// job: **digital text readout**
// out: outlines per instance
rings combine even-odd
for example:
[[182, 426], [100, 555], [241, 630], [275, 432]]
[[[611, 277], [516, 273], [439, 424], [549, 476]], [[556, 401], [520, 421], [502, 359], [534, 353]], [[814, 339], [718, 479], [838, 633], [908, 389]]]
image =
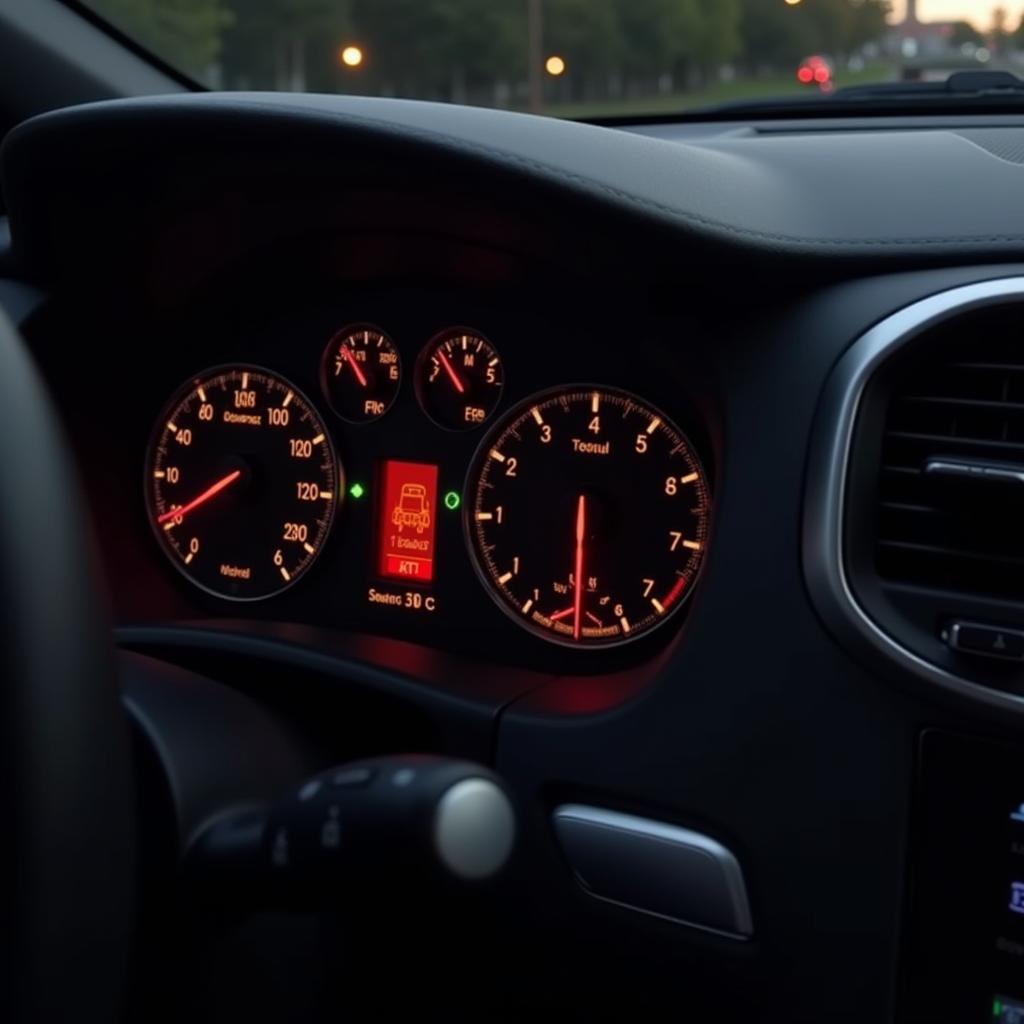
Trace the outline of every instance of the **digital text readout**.
[[431, 582], [434, 576], [435, 532], [437, 509], [438, 469], [437, 465], [388, 460], [380, 465], [380, 501], [378, 511], [378, 572], [382, 577], [410, 581]]

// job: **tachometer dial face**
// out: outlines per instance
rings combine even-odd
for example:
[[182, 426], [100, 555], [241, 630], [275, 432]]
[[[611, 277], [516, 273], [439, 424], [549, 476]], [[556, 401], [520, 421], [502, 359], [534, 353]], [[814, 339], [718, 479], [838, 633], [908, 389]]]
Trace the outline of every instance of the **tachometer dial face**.
[[701, 568], [708, 543], [711, 502], [707, 477], [693, 446], [663, 413], [635, 396], [609, 388], [571, 387], [539, 395], [521, 405], [494, 428], [479, 449], [467, 481], [466, 528], [471, 552], [484, 584], [500, 605], [518, 623], [549, 640], [575, 646], [609, 646], [633, 640], [666, 622], [689, 597]]
[[146, 461], [147, 512], [160, 544], [174, 565], [197, 586], [220, 597], [237, 600], [263, 599], [292, 585], [310, 568], [327, 539], [341, 488], [341, 471], [324, 423], [306, 397], [286, 379], [256, 366], [232, 366], [213, 368], [188, 381], [173, 397], [157, 423]]
[[325, 350], [321, 366], [321, 381], [325, 395], [334, 411], [342, 418], [353, 423], [365, 423], [378, 419], [386, 413], [396, 398], [401, 383], [401, 362], [398, 350], [388, 335], [371, 325], [353, 325], [335, 333]]
[[421, 355], [417, 365], [416, 388], [419, 400], [426, 414], [442, 427], [453, 430], [467, 430], [482, 425], [492, 414], [501, 397], [504, 381], [503, 368], [500, 357], [491, 343], [479, 333], [464, 328], [455, 328], [443, 332], [431, 340]]

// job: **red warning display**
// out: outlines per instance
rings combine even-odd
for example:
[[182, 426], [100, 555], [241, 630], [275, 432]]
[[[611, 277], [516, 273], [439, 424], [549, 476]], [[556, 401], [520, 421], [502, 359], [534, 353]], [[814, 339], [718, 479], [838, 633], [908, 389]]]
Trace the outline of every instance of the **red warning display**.
[[433, 580], [438, 469], [436, 465], [387, 460], [380, 465], [377, 560], [379, 573], [384, 577], [428, 582]]

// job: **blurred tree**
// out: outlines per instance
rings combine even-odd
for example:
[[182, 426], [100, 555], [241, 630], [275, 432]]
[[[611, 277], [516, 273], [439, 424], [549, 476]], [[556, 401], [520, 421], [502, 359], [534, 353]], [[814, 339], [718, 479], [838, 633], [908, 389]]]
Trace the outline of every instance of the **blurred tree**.
[[956, 47], [960, 47], [970, 44], [978, 47], [983, 46], [985, 41], [982, 35], [970, 22], [964, 21], [958, 21], [953, 24], [951, 39], [951, 44]]
[[622, 71], [629, 76], [656, 76], [673, 73], [679, 63], [695, 57], [701, 33], [700, 14], [697, 0], [615, 0], [615, 29], [619, 37], [618, 54]]
[[521, 0], [352, 0], [353, 33], [366, 52], [365, 80], [373, 90], [390, 95], [424, 96], [437, 99], [465, 100], [472, 89], [493, 88], [500, 82], [524, 77], [526, 40], [525, 6]]
[[478, 94], [480, 90], [500, 86], [508, 92], [510, 82], [526, 78], [526, 10], [524, 0], [447, 0], [443, 8], [442, 45], [448, 70], [449, 98], [456, 102]]
[[807, 5], [806, 13], [812, 22], [815, 38], [815, 50], [836, 57], [847, 57], [869, 41], [879, 38], [884, 33], [890, 5], [886, 0], [821, 0], [813, 5]]
[[892, 6], [889, 0], [846, 0], [848, 15], [845, 22], [845, 30], [840, 52], [844, 55], [849, 56], [868, 44], [880, 40], [885, 34], [888, 28], [888, 19]]
[[791, 7], [774, 0], [741, 0], [741, 17], [742, 63], [748, 70], [756, 72], [796, 67], [800, 60], [815, 52], [818, 47], [815, 26], [802, 9], [808, 5]]
[[991, 16], [991, 26], [988, 41], [989, 48], [996, 54], [1001, 54], [1007, 50], [1009, 46], [1010, 35], [1008, 29], [1008, 13], [1006, 8], [1002, 6], [997, 6], [992, 9]]
[[[215, 82], [206, 73], [219, 59], [222, 83], [228, 87], [373, 93], [505, 105], [511, 103], [527, 72], [527, 0], [90, 0], [98, 11], [170, 62]], [[778, 0], [543, 0], [544, 53], [562, 55], [568, 66], [564, 77], [544, 80], [549, 93], [562, 99], [585, 99], [672, 92], [718, 74], [724, 66], [733, 62], [754, 73], [794, 69], [803, 58], [818, 52], [842, 59], [885, 33], [889, 0], [809, 0], [793, 6]], [[357, 68], [341, 67], [338, 54], [344, 45], [359, 45], [365, 58]]]
[[351, 26], [350, 0], [224, 0], [232, 9], [234, 17], [224, 39], [224, 75], [226, 84], [235, 87], [261, 87], [295, 91], [328, 87], [325, 78], [334, 66], [337, 49], [345, 40]]
[[891, 8], [889, 0], [817, 0], [792, 6], [782, 4], [775, 0], [741, 0], [740, 28], [743, 40], [743, 62], [750, 69], [776, 69], [796, 67], [800, 60], [815, 53], [837, 57], [849, 56], [870, 41], [880, 39], [886, 30], [886, 20]]
[[698, 0], [698, 9], [701, 19], [700, 33], [694, 58], [705, 74], [733, 60], [741, 53], [743, 42], [741, 34], [741, 0]]
[[546, 53], [556, 53], [565, 58], [569, 71], [560, 84], [565, 99], [569, 89], [576, 99], [617, 91], [616, 73], [628, 56], [628, 44], [619, 31], [618, 0], [544, 0], [544, 47]]
[[233, 20], [223, 0], [91, 0], [91, 5], [98, 13], [152, 52], [176, 67], [203, 80], [208, 77], [211, 67], [220, 55], [222, 32]]
[[739, 31], [739, 0], [616, 0], [615, 8], [619, 63], [627, 79], [656, 80], [660, 91], [671, 91], [679, 85], [686, 85], [737, 56], [741, 46]]

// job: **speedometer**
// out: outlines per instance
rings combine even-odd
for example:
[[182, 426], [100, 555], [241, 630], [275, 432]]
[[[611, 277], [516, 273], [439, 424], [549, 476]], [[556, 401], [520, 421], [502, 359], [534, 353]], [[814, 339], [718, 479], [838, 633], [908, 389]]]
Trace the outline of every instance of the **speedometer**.
[[688, 599], [702, 566], [708, 542], [711, 501], [708, 480], [694, 447], [664, 413], [633, 395], [610, 388], [570, 387], [538, 395], [519, 406], [484, 439], [471, 468], [467, 486], [466, 527], [470, 549], [483, 583], [502, 608], [520, 624], [547, 639], [575, 646], [609, 646], [633, 640], [666, 622]]
[[246, 601], [267, 597], [295, 583], [311, 566], [327, 538], [340, 490], [340, 471], [326, 427], [308, 399], [288, 380], [259, 367], [242, 365], [213, 368], [186, 382], [172, 398], [157, 423], [146, 464], [146, 495], [151, 526], [171, 562], [194, 584], [220, 597]]

